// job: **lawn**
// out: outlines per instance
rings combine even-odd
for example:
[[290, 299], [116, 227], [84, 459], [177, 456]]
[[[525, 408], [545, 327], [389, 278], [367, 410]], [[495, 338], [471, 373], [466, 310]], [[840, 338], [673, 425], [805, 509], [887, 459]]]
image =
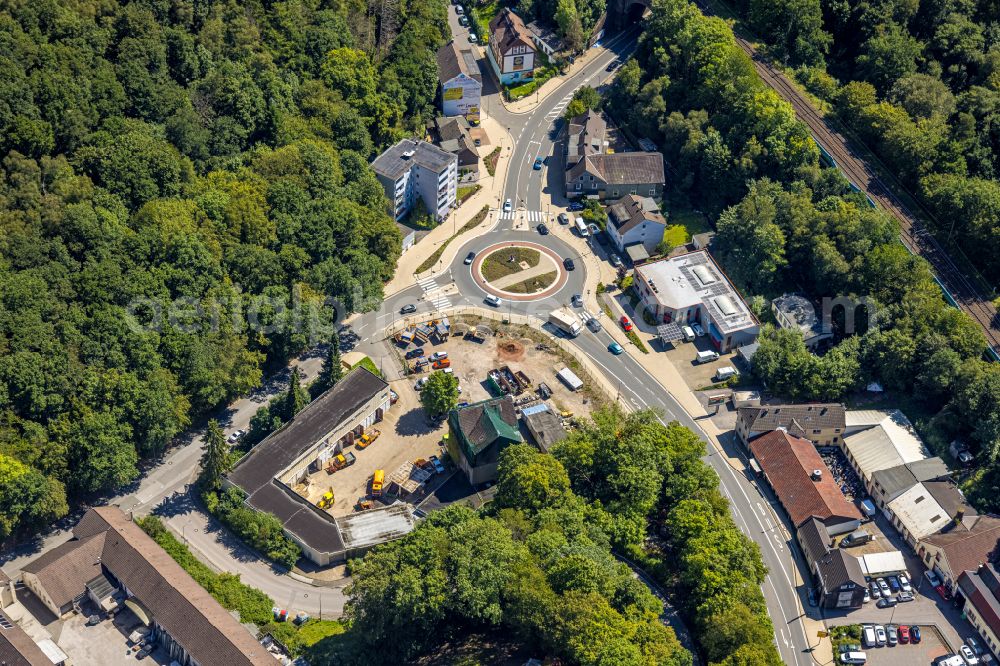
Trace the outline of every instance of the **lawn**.
[[485, 206], [452, 236], [445, 241], [441, 246], [418, 266], [416, 272], [420, 273], [430, 269], [437, 263], [444, 251], [453, 239], [462, 234], [478, 226], [485, 218], [489, 211], [489, 207]]
[[382, 374], [370, 357], [366, 356], [362, 359], [351, 368], [352, 370], [360, 366], [365, 368], [377, 376], [382, 378]]
[[[516, 247], [496, 250], [488, 256], [481, 265], [481, 271], [484, 278], [488, 281], [493, 281], [524, 270], [520, 265], [522, 261], [526, 263], [529, 269], [539, 264], [541, 254], [535, 249]], [[512, 254], [515, 261], [509, 261]]]
[[468, 198], [472, 196], [482, 188], [479, 184], [473, 184], [473, 185], [457, 187], [457, 198], [460, 203], [464, 202]]
[[504, 287], [504, 291], [520, 294], [527, 294], [539, 292], [553, 284], [557, 278], [558, 272], [551, 272], [538, 276], [534, 277], [518, 283]]
[[275, 623], [271, 624], [269, 628], [272, 636], [289, 649], [293, 656], [299, 656], [310, 652], [312, 648], [322, 641], [332, 636], [339, 636], [345, 632], [345, 627], [341, 622], [315, 619], [310, 619], [300, 626], [296, 626], [293, 622]]
[[703, 214], [697, 213], [690, 208], [678, 207], [669, 207], [667, 218], [670, 223], [667, 227], [664, 234], [664, 240], [674, 247], [679, 247], [688, 243], [694, 235], [711, 230]]

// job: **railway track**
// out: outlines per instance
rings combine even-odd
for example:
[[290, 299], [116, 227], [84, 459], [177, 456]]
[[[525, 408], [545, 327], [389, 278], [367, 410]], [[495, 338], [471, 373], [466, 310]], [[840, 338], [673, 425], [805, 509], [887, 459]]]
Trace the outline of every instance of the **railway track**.
[[[992, 302], [981, 294], [966, 274], [961, 271], [937, 240], [918, 220], [881, 180], [875, 172], [851, 150], [848, 139], [829, 125], [807, 99], [783, 75], [760, 57], [752, 43], [735, 34], [736, 42], [751, 59], [762, 80], [792, 105], [799, 119], [808, 126], [815, 140], [832, 158], [847, 178], [874, 203], [895, 217], [899, 224], [901, 242], [910, 252], [923, 258], [931, 265], [936, 280], [950, 303], [967, 313], [983, 329], [993, 360], [1000, 360], [1000, 319]], [[705, 13], [713, 13], [711, 7], [699, 0], [698, 4]]]

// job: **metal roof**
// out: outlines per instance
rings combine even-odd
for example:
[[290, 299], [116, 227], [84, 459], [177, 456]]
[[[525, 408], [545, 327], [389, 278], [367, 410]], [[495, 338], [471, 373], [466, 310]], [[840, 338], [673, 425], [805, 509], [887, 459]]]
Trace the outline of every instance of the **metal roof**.
[[904, 572], [907, 570], [904, 558], [900, 551], [896, 550], [887, 552], [865, 554], [860, 558], [860, 562], [863, 572], [870, 577], [874, 577], [884, 574], [898, 572]]
[[844, 438], [843, 443], [865, 479], [870, 479], [874, 472], [925, 459], [930, 457], [930, 452], [916, 434], [912, 426], [900, 411], [884, 412], [884, 418], [875, 426]]
[[950, 517], [946, 509], [939, 504], [923, 484], [916, 484], [887, 504], [889, 509], [904, 528], [913, 538], [919, 540], [925, 536], [939, 532], [949, 523]]
[[411, 505], [398, 501], [392, 505], [351, 514], [336, 519], [344, 538], [345, 546], [348, 550], [362, 549], [404, 536], [413, 530], [416, 524]]

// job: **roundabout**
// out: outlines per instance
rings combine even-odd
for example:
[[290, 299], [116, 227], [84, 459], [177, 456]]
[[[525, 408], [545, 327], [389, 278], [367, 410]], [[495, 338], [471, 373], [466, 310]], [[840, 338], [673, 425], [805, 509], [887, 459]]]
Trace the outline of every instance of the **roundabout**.
[[563, 268], [562, 259], [555, 251], [539, 243], [529, 241], [514, 240], [491, 244], [479, 251], [471, 266], [472, 277], [478, 286], [486, 292], [502, 298], [517, 301], [529, 301], [545, 299], [560, 291], [568, 281], [568, 272]]

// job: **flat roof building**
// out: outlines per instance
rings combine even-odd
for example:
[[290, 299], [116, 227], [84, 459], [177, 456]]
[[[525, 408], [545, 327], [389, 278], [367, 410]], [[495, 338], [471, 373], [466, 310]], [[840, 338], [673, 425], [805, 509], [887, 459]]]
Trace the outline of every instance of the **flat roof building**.
[[397, 222], [410, 213], [418, 199], [423, 201], [428, 213], [437, 220], [443, 220], [456, 205], [458, 169], [458, 156], [427, 142], [414, 139], [404, 139], [387, 149], [373, 161], [371, 165], [383, 187], [390, 204], [389, 212]]
[[684, 324], [698, 322], [703, 326], [716, 350], [725, 353], [737, 347], [749, 344], [755, 341], [759, 332], [759, 324], [739, 293], [708, 252], [701, 250], [641, 265], [635, 268], [635, 286], [646, 309], [658, 322]]
[[227, 477], [227, 484], [237, 486], [247, 494], [246, 504], [258, 510], [274, 514], [283, 524], [286, 532], [302, 549], [306, 557], [321, 566], [346, 558], [347, 547], [340, 528], [332, 517], [292, 490], [294, 485], [304, 480], [310, 470], [319, 471], [332, 457], [353, 444], [368, 428], [381, 420], [390, 405], [390, 391], [387, 383], [363, 367], [357, 367], [346, 375], [332, 388], [314, 400], [290, 421], [262, 441], [241, 459]]
[[528, 431], [541, 451], [547, 453], [552, 445], [562, 440], [567, 436], [559, 416], [555, 414], [546, 403], [522, 409], [522, 419]]
[[416, 522], [412, 508], [409, 504], [398, 501], [391, 505], [338, 517], [336, 521], [344, 540], [346, 557], [351, 558], [361, 556], [374, 546], [403, 537], [415, 528]]
[[773, 300], [771, 306], [772, 311], [779, 326], [784, 329], [797, 330], [802, 334], [807, 348], [814, 349], [821, 341], [833, 338], [832, 330], [826, 330], [823, 323], [816, 314], [814, 306], [805, 296], [798, 294], [785, 294]]

